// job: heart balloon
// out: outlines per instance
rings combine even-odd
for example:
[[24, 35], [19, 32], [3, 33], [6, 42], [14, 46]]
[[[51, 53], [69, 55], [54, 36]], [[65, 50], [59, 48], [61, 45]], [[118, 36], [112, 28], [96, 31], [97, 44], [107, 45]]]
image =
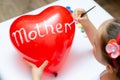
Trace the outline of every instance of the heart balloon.
[[58, 71], [60, 68], [62, 62], [64, 62], [64, 60], [68, 54], [69, 51], [73, 40], [75, 29], [75, 24], [71, 14], [67, 9], [61, 6], [57, 6], [57, 5], [55, 6], [50, 6], [40, 13], [36, 15], [24, 15], [16, 19], [12, 24], [10, 28], [10, 38], [13, 44], [17, 49], [23, 56], [24, 58], [39, 67], [46, 59], [47, 61], [48, 59], [49, 63], [45, 70], [47, 71], [54, 72]]

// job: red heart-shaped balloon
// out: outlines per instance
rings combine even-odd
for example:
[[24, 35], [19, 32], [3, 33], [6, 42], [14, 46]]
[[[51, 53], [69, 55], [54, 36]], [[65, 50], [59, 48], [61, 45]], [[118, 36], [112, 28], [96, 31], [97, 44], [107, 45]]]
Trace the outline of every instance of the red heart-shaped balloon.
[[39, 14], [35, 15], [25, 15], [18, 18], [13, 22], [10, 28], [10, 38], [14, 46], [22, 53], [24, 58], [29, 61], [33, 63], [37, 66], [39, 66], [44, 62], [42, 61], [48, 60], [49, 62], [49, 64], [46, 69], [48, 71], [54, 72], [59, 70], [60, 66], [59, 64], [61, 63], [68, 53], [68, 50], [69, 52], [73, 40], [75, 29], [75, 24], [72, 17], [71, 13], [65, 8], [61, 6], [51, 6], [47, 8]]

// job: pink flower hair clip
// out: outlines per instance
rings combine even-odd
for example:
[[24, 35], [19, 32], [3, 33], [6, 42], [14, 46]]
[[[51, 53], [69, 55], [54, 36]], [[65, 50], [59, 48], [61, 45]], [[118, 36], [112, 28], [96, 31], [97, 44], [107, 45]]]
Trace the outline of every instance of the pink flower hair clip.
[[120, 57], [120, 45], [117, 43], [116, 39], [111, 39], [110, 41], [109, 39], [107, 46], [106, 44], [106, 48], [105, 48], [107, 53], [110, 57], [114, 59], [118, 57], [119, 55]]

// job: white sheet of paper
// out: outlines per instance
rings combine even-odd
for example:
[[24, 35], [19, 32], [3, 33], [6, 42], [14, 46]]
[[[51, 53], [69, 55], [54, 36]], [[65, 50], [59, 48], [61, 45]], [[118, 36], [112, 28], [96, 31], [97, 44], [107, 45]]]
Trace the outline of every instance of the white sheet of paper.
[[[66, 61], [62, 69], [58, 72], [58, 76], [57, 77], [53, 77], [44, 75], [42, 79], [43, 80], [97, 80], [97, 77], [98, 79], [100, 73], [106, 68], [98, 62], [97, 62], [92, 53], [92, 47], [87, 37], [83, 36], [83, 33], [81, 33], [79, 28], [77, 26], [74, 39], [72, 47], [67, 60]], [[28, 69], [28, 66], [22, 59], [19, 55], [14, 47], [11, 42], [9, 36], [9, 30], [10, 26], [12, 23], [17, 17], [13, 18], [4, 22], [0, 23], [0, 76], [2, 80], [31, 80], [31, 72], [29, 67]], [[65, 6], [70, 6], [73, 11], [76, 8], [83, 8], [86, 10], [87, 10], [93, 6], [96, 5], [96, 8], [89, 12], [88, 15], [90, 19], [96, 27], [97, 28], [99, 27], [101, 23], [108, 19], [113, 18], [110, 14], [109, 14], [95, 2], [92, 0], [60, 0], [45, 6], [25, 14], [37, 14], [39, 13], [47, 7], [53, 5], [61, 5], [67, 7]]]

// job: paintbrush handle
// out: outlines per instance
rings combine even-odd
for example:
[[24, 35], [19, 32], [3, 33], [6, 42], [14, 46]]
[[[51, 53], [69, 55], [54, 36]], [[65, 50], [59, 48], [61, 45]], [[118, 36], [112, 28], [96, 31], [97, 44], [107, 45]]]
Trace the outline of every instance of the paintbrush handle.
[[82, 17], [94, 8], [97, 6], [94, 6], [88, 10], [81, 15], [81, 17]]

